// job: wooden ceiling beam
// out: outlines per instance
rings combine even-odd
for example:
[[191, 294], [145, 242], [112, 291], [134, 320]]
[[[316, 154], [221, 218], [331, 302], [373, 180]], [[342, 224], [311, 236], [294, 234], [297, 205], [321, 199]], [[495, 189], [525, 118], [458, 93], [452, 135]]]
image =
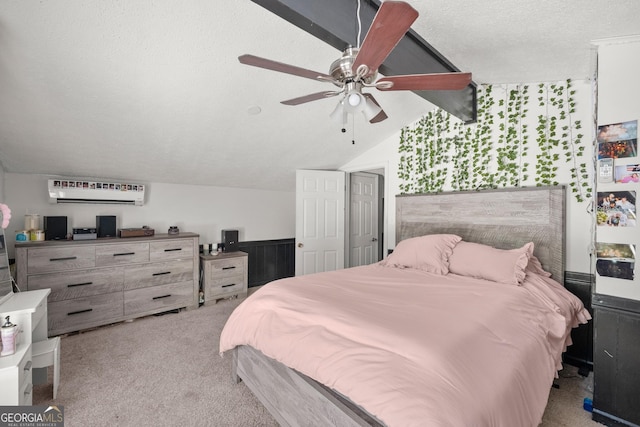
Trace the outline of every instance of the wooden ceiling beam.
[[[357, 1], [333, 0], [314, 1], [304, 0], [252, 0], [252, 1], [341, 51], [350, 46], [357, 46]], [[401, 40], [381, 66], [378, 71], [386, 76], [461, 71], [411, 29]], [[476, 84], [472, 83], [461, 91], [413, 91], [419, 96], [468, 123], [476, 122], [477, 114], [477, 99]], [[377, 0], [361, 0], [360, 14], [362, 28], [361, 37], [363, 40], [380, 5]]]

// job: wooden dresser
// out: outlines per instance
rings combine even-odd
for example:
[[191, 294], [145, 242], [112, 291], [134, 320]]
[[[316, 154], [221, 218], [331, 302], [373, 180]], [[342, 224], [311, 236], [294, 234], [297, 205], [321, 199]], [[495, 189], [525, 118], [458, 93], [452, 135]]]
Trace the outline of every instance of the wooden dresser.
[[248, 254], [244, 252], [238, 251], [237, 252], [221, 253], [214, 255], [200, 255], [203, 281], [203, 287], [205, 299], [205, 303], [211, 301], [214, 303], [219, 299], [235, 296], [246, 296], [248, 291]]
[[149, 237], [129, 238], [110, 238], [93, 240], [32, 242], [16, 243], [15, 247], [18, 285], [23, 291], [50, 288], [48, 312], [49, 336], [75, 331], [185, 307], [198, 308], [198, 235], [193, 233], [181, 233], [177, 235], [162, 234]]

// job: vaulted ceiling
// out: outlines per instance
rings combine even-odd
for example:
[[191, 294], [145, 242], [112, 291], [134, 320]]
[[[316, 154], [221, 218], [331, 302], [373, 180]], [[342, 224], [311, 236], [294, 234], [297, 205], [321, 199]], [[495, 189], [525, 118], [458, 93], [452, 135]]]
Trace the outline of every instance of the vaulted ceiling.
[[[265, 7], [251, 1], [167, 0], [85, 0], [49, 1], [3, 1], [0, 10], [0, 161], [6, 172], [121, 179], [125, 180], [292, 190], [295, 168], [336, 168], [390, 137], [434, 107], [432, 103], [412, 92], [375, 92], [376, 98], [390, 118], [374, 125], [357, 116], [344, 132], [328, 116], [336, 105], [336, 97], [293, 107], [279, 104], [283, 100], [327, 89], [327, 84], [239, 64], [237, 56], [247, 53], [326, 73], [330, 64], [341, 55], [339, 49], [267, 10], [268, 3], [279, 4], [282, 0], [259, 0]], [[475, 84], [536, 82], [589, 78], [593, 70], [592, 40], [640, 34], [640, 2], [633, 0], [606, 1], [496, 0], [477, 2], [454, 0], [408, 0], [421, 13], [411, 30], [444, 56], [456, 69], [472, 72]], [[352, 11], [354, 17], [358, 0], [340, 0]], [[317, 8], [330, 7], [330, 2], [305, 2]], [[363, 10], [379, 3], [362, 0]], [[358, 27], [353, 21], [354, 38]]]

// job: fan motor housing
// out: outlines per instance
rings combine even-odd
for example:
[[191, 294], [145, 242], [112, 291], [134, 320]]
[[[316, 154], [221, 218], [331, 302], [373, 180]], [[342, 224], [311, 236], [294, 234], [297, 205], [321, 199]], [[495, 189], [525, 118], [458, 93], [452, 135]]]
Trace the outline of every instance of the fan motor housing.
[[[359, 49], [354, 47], [348, 47], [343, 53], [341, 57], [332, 63], [330, 67], [329, 74], [335, 79], [343, 83], [353, 79], [355, 76], [354, 70], [352, 70], [352, 66], [355, 61]], [[370, 84], [375, 78], [378, 73], [374, 72], [362, 79], [362, 83]]]

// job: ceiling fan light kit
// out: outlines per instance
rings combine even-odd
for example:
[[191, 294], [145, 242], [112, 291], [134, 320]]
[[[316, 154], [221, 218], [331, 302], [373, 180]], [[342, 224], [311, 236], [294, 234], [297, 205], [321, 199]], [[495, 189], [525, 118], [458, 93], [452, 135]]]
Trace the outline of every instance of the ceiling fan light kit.
[[354, 114], [359, 112], [363, 114], [368, 121], [372, 120], [376, 116], [383, 110], [368, 98], [365, 97], [362, 93], [358, 92], [351, 92], [345, 97], [348, 101], [345, 106], [345, 110], [347, 113]]
[[352, 92], [348, 94], [347, 93], [346, 99], [347, 97], [349, 106], [354, 108], [354, 110], [358, 107], [360, 106], [363, 101], [364, 96], [360, 94], [357, 92]]
[[377, 123], [384, 120], [388, 117], [372, 94], [363, 92], [362, 88], [373, 88], [384, 91], [409, 90], [413, 91], [434, 90], [462, 90], [471, 83], [471, 73], [460, 72], [389, 76], [376, 81], [378, 69], [418, 17], [418, 12], [407, 3], [400, 1], [384, 1], [375, 16], [361, 47], [348, 47], [339, 58], [330, 65], [328, 74], [318, 72], [251, 55], [241, 55], [238, 60], [244, 64], [334, 84], [340, 90], [319, 92], [283, 101], [284, 105], [297, 105], [321, 99], [343, 95], [336, 107], [330, 115], [332, 119], [341, 121], [344, 133], [348, 114], [362, 113], [370, 123]]
[[381, 107], [376, 104], [372, 99], [364, 95], [358, 90], [352, 90], [345, 95], [338, 103], [333, 111], [330, 115], [330, 118], [339, 122], [342, 126], [342, 130], [344, 133], [347, 122], [348, 114], [362, 113], [366, 120], [372, 123], [376, 123], [371, 121], [378, 116], [382, 111]]

